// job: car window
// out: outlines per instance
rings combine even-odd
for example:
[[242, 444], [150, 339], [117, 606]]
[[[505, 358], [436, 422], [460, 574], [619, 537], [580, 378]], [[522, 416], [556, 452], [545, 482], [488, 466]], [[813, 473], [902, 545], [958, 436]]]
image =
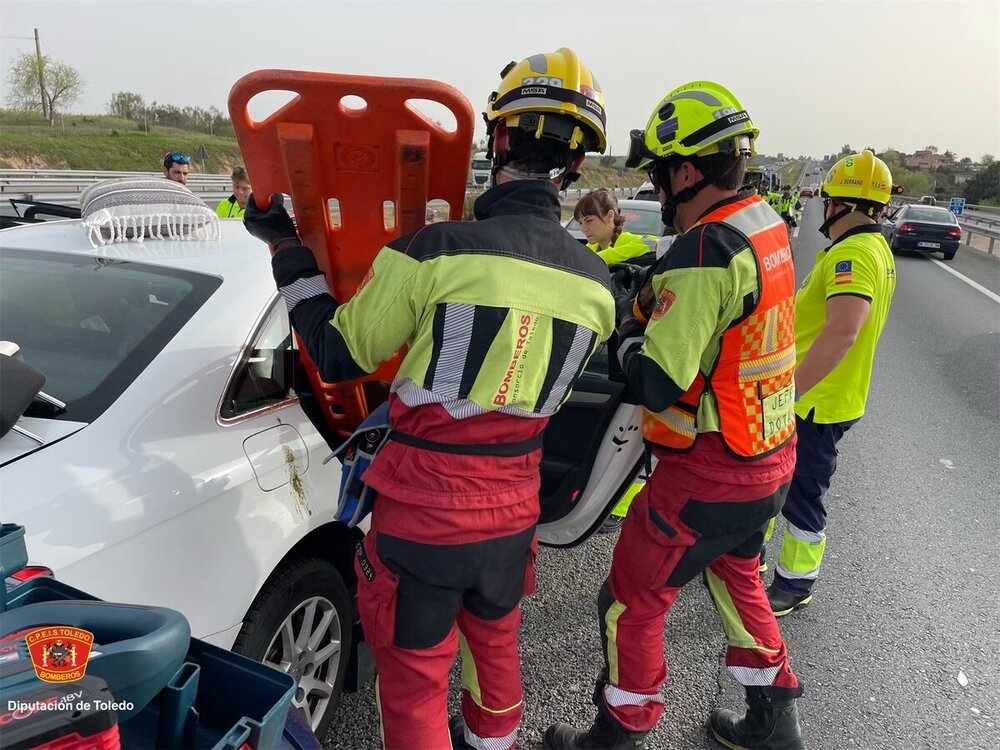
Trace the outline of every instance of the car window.
[[[620, 208], [621, 213], [625, 220], [624, 230], [634, 234], [661, 236], [663, 227], [658, 204], [655, 210], [647, 210], [632, 208]], [[574, 217], [566, 225], [565, 229], [581, 231], [580, 224]]]
[[271, 406], [291, 397], [291, 366], [294, 347], [287, 313], [283, 303], [279, 302], [272, 305], [253, 337], [231, 380], [222, 404], [221, 415], [223, 419], [231, 419], [245, 415], [255, 410]]
[[210, 276], [127, 261], [88, 256], [2, 248], [0, 252], [0, 338], [19, 344], [24, 361], [42, 371], [46, 377], [45, 392], [68, 405], [62, 413], [50, 413], [40, 405], [28, 414], [90, 423], [102, 414], [143, 371], [220, 285], [221, 280]]
[[929, 207], [910, 207], [907, 213], [906, 218], [913, 221], [925, 221], [949, 223], [955, 224], [957, 221], [954, 215], [946, 209]]
[[661, 210], [655, 210], [649, 211], [630, 208], [622, 208], [621, 212], [626, 221], [625, 222], [624, 230], [636, 234], [644, 234], [660, 236], [662, 232], [662, 227]]

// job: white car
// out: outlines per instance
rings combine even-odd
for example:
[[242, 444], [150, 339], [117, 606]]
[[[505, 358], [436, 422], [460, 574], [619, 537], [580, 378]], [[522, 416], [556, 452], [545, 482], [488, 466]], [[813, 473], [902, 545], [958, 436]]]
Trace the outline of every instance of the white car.
[[[0, 339], [18, 344], [23, 360], [47, 375], [43, 392], [65, 408], [39, 397], [0, 442], [0, 485], [3, 491], [3, 521], [24, 524], [30, 565], [106, 600], [156, 604], [178, 609], [188, 617], [195, 636], [277, 666], [299, 678], [295, 701], [321, 737], [332, 718], [359, 630], [353, 604], [353, 553], [361, 533], [334, 520], [341, 466], [322, 461], [341, 438], [326, 428], [299, 359], [283, 303], [275, 291], [267, 250], [237, 222], [223, 222], [220, 242], [157, 240], [92, 248], [80, 221], [69, 220], [0, 230]], [[608, 380], [608, 352], [603, 348], [591, 362], [567, 404], [547, 429], [542, 473], [540, 541], [553, 546], [573, 546], [595, 532], [638, 470], [642, 454], [638, 408], [623, 401], [624, 385]]]

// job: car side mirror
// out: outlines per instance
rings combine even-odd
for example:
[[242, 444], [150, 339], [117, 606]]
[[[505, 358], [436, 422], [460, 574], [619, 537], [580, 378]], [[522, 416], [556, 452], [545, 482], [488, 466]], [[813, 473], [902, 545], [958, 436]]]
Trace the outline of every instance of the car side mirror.
[[45, 382], [45, 374], [18, 358], [20, 351], [18, 346], [12, 342], [2, 341], [0, 345], [0, 381], [3, 385], [0, 391], [0, 438], [6, 435], [14, 426], [40, 392]]

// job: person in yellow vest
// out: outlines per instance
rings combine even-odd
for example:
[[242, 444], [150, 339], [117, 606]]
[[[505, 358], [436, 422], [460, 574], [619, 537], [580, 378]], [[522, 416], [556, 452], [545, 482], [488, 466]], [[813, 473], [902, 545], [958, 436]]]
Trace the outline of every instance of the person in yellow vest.
[[796, 700], [802, 693], [758, 573], [759, 552], [767, 525], [784, 504], [795, 463], [794, 379], [794, 269], [787, 227], [759, 195], [738, 191], [758, 133], [741, 103], [722, 85], [700, 80], [673, 90], [655, 108], [644, 130], [633, 131], [627, 165], [647, 172], [661, 203], [664, 224], [680, 233], [670, 249], [653, 267], [635, 301], [634, 312], [619, 322], [617, 356], [631, 393], [643, 407], [643, 437], [659, 462], [626, 517], [598, 603], [604, 663], [594, 695], [598, 716], [585, 732], [562, 723], [549, 726], [542, 738], [548, 750], [635, 750], [645, 747], [645, 737], [664, 711], [660, 689], [668, 675], [663, 652], [663, 623], [682, 586], [703, 575], [730, 641], [725, 660], [732, 676], [746, 688], [747, 714], [716, 708], [709, 717], [710, 732], [729, 748], [803, 749]]
[[251, 184], [245, 168], [238, 165], [232, 172], [231, 178], [233, 194], [219, 203], [216, 209], [216, 214], [223, 219], [243, 219], [248, 198], [251, 193]]
[[595, 252], [608, 265], [629, 261], [650, 253], [656, 241], [656, 237], [641, 236], [623, 230], [626, 222], [619, 209], [617, 198], [606, 188], [599, 188], [589, 192], [578, 201], [574, 209], [574, 216], [587, 240], [587, 247]]
[[896, 281], [894, 259], [876, 221], [892, 195], [892, 177], [887, 165], [869, 150], [840, 159], [829, 172], [819, 192], [824, 201], [824, 222], [819, 230], [833, 243], [819, 252], [815, 265], [797, 294], [795, 334], [797, 353], [796, 387], [797, 463], [787, 501], [782, 511], [787, 521], [780, 559], [767, 597], [776, 616], [784, 616], [810, 603], [826, 545], [826, 511], [824, 500], [837, 464], [837, 443], [864, 414], [876, 347], [888, 316]]

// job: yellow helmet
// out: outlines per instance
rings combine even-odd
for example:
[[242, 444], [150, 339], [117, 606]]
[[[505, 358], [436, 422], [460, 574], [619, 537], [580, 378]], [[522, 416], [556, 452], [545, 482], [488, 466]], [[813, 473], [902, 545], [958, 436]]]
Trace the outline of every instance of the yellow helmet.
[[754, 143], [760, 132], [754, 127], [747, 112], [733, 94], [719, 84], [707, 81], [696, 81], [677, 88], [664, 98], [650, 116], [645, 129], [631, 131], [631, 146], [626, 166], [643, 170], [648, 169], [654, 160], [675, 156], [705, 156], [717, 153], [751, 156], [755, 154]]
[[829, 171], [820, 189], [821, 197], [834, 199], [841, 203], [866, 210], [868, 214], [873, 216], [874, 206], [858, 205], [862, 202], [882, 206], [889, 202], [893, 190], [891, 173], [887, 165], [870, 150], [866, 150], [860, 153], [849, 155], [836, 163]]
[[[487, 123], [488, 135], [492, 138], [496, 126], [502, 122], [509, 131], [529, 131], [537, 138], [547, 137], [566, 143], [571, 150], [582, 148], [603, 153], [607, 147], [605, 101], [604, 95], [591, 70], [580, 62], [575, 52], [568, 48], [560, 48], [556, 52], [535, 54], [517, 63], [511, 62], [502, 72], [499, 88], [489, 96], [484, 117]], [[547, 117], [548, 113], [562, 117]]]

